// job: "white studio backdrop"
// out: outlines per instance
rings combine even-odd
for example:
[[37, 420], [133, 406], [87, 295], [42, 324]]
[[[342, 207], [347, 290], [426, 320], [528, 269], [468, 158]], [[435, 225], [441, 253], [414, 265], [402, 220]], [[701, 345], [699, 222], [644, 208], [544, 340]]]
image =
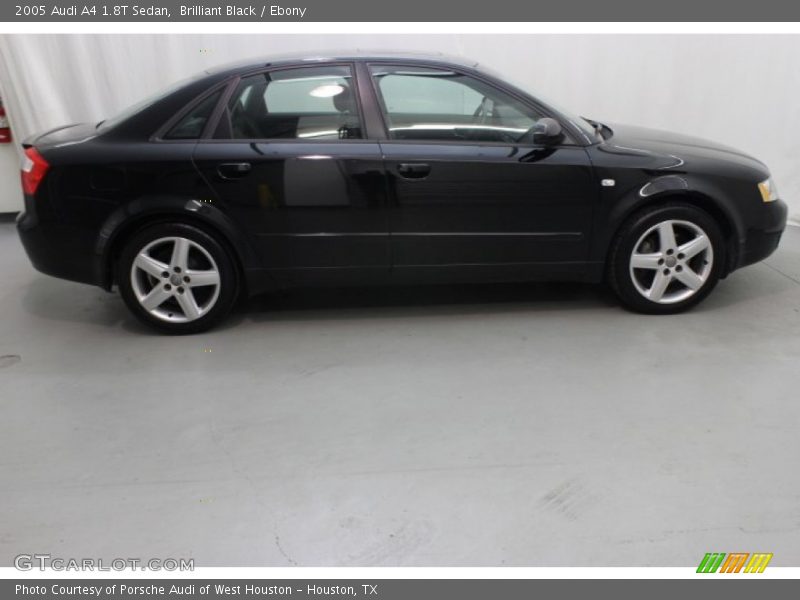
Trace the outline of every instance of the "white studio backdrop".
[[800, 67], [800, 35], [641, 35], [627, 34], [491, 35], [465, 34], [375, 35], [325, 34], [201, 35], [193, 34], [111, 35], [0, 35], [0, 89], [11, 119], [16, 140], [41, 130], [72, 122], [101, 120], [170, 83], [213, 65], [279, 53], [318, 54], [328, 51], [382, 51], [439, 52], [473, 58], [576, 113], [608, 122], [623, 122], [693, 134], [742, 149], [767, 163], [796, 223], [800, 218]]

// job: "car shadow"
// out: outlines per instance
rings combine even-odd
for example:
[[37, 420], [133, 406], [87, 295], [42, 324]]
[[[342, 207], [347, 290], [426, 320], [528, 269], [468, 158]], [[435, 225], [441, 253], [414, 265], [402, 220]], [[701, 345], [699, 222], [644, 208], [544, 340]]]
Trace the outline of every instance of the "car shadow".
[[128, 311], [119, 295], [115, 293], [110, 293], [93, 286], [70, 282], [38, 274], [27, 285], [22, 297], [23, 308], [29, 313], [41, 318], [49, 320], [100, 325], [111, 327], [117, 326], [129, 319]]
[[[277, 292], [254, 297], [239, 302], [227, 319], [212, 331], [233, 330], [246, 322], [259, 323], [318, 320], [333, 320], [391, 318], [395, 319], [440, 316], [527, 313], [544, 313], [554, 311], [596, 311], [599, 315], [609, 309], [622, 310], [612, 292], [605, 285], [565, 282], [547, 283], [505, 283], [450, 285], [419, 285], [300, 289]], [[118, 293], [109, 293], [89, 286], [62, 281], [39, 275], [29, 283], [23, 295], [23, 307], [30, 313], [45, 319], [122, 328], [130, 333], [152, 335], [152, 330], [131, 316]], [[780, 294], [797, 288], [797, 284], [763, 264], [738, 272], [720, 283], [711, 296], [692, 311], [706, 313]]]
[[228, 321], [233, 325], [245, 319], [253, 321], [281, 321], [319, 319], [353, 319], [383, 317], [401, 318], [406, 317], [527, 311], [570, 310], [605, 308], [616, 305], [616, 301], [608, 290], [601, 286], [569, 282], [559, 283], [509, 283], [446, 285], [415, 285], [306, 289], [288, 290], [251, 298], [239, 303]]
[[[352, 319], [387, 317], [395, 318], [463, 314], [479, 314], [524, 311], [569, 310], [607, 308], [616, 304], [612, 294], [602, 286], [567, 282], [561, 283], [538, 283], [458, 285], [392, 286], [296, 289], [265, 294], [240, 301], [229, 317], [214, 330], [234, 329], [244, 321], [259, 322], [303, 320]], [[41, 275], [35, 277], [28, 283], [22, 299], [23, 306], [27, 312], [43, 319], [123, 328], [129, 332], [151, 334], [152, 330], [130, 315], [118, 292], [109, 293], [94, 287], [60, 280]]]

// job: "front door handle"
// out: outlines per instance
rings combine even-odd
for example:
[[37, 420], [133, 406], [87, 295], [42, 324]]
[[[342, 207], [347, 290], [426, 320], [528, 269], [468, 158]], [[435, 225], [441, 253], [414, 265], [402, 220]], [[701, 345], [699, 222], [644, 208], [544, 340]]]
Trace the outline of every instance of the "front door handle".
[[429, 164], [421, 163], [402, 163], [398, 165], [397, 170], [399, 175], [405, 178], [412, 179], [418, 179], [426, 177], [431, 172], [431, 167]]
[[251, 164], [247, 162], [239, 162], [235, 163], [223, 163], [217, 166], [217, 172], [220, 177], [224, 179], [234, 179], [243, 177], [249, 174], [252, 168]]

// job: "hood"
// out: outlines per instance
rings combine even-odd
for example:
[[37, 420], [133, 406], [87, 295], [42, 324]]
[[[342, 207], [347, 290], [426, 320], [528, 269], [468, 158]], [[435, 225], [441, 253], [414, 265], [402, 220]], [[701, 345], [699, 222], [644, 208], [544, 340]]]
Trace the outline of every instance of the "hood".
[[98, 135], [96, 124], [90, 123], [78, 123], [52, 129], [47, 131], [30, 136], [21, 142], [24, 147], [34, 146], [38, 149], [43, 150], [60, 146], [79, 143], [95, 137]]
[[727, 163], [761, 172], [768, 172], [767, 167], [760, 161], [740, 150], [721, 144], [694, 136], [660, 130], [622, 124], [607, 124], [613, 133], [601, 146], [604, 151], [615, 153], [639, 155], [653, 160], [659, 164], [659, 168], [670, 168], [679, 170], [684, 166], [688, 167], [702, 163], [723, 161]]

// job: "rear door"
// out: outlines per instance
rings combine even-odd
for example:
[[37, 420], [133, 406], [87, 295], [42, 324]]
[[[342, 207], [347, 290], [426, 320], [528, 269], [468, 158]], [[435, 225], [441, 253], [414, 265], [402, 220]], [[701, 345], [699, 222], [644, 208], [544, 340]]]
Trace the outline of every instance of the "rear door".
[[369, 72], [384, 115], [388, 138], [381, 141], [388, 176], [394, 269], [401, 274], [404, 270], [431, 273], [437, 278], [452, 276], [503, 278], [513, 272], [525, 276], [540, 272], [573, 274], [585, 268], [592, 211], [598, 194], [586, 150], [566, 136], [550, 144], [533, 139], [532, 129], [537, 120], [545, 115], [516, 97], [478, 77], [446, 68], [393, 64], [371, 64]]
[[366, 139], [357, 85], [351, 64], [316, 65], [277, 69], [242, 77], [229, 94], [213, 138], [199, 141], [194, 154], [195, 163], [218, 195], [213, 201], [224, 203], [228, 210], [255, 242], [265, 268], [280, 280], [289, 282], [381, 276], [389, 270], [389, 247], [385, 185], [381, 153], [377, 142]]

